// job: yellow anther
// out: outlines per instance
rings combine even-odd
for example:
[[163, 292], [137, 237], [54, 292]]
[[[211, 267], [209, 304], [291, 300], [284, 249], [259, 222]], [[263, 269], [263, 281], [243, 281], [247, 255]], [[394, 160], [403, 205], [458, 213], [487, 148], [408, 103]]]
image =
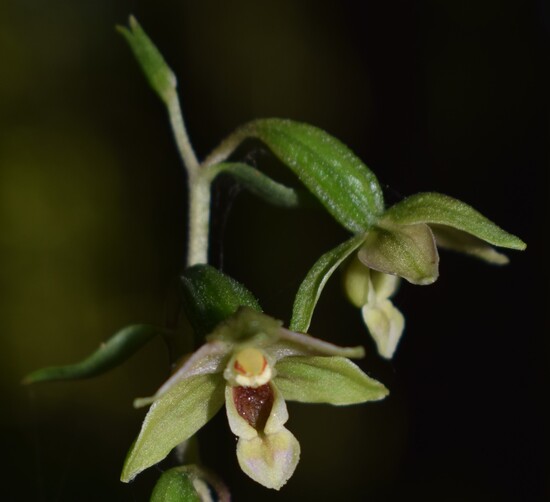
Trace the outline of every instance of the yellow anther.
[[246, 376], [256, 376], [261, 375], [267, 365], [267, 362], [263, 354], [258, 350], [254, 348], [245, 348], [237, 353], [234, 362], [234, 369], [239, 373]]
[[247, 347], [235, 353], [224, 373], [225, 378], [233, 385], [256, 388], [269, 382], [273, 374], [272, 370], [264, 354], [258, 349], [251, 347]]

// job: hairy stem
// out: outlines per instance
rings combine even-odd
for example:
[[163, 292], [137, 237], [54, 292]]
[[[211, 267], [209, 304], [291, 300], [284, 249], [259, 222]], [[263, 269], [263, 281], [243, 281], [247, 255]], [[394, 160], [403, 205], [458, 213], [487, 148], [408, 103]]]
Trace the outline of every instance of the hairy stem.
[[210, 179], [201, 168], [189, 139], [183, 118], [177, 93], [174, 91], [167, 102], [167, 106], [171, 125], [179, 153], [182, 160], [188, 176], [188, 212], [189, 216], [188, 227], [188, 249], [186, 262], [187, 266], [208, 262], [208, 252], [210, 209]]

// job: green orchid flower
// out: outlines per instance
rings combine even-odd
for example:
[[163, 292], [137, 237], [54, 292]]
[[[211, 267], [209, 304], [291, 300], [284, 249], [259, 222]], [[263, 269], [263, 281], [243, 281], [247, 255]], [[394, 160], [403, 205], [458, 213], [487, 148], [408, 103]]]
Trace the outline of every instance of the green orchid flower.
[[190, 438], [217, 413], [224, 403], [230, 428], [237, 437], [237, 459], [242, 470], [254, 480], [266, 487], [278, 490], [287, 482], [294, 472], [300, 457], [300, 446], [296, 438], [284, 425], [289, 419], [285, 400], [312, 403], [326, 403], [334, 405], [349, 405], [382, 399], [389, 392], [382, 384], [372, 379], [347, 358], [363, 358], [364, 350], [360, 347], [342, 348], [307, 335], [290, 331], [282, 327], [282, 323], [248, 307], [241, 307], [236, 313], [220, 324], [206, 338], [206, 343], [189, 356], [153, 397], [135, 400], [136, 407], [152, 403], [139, 435], [127, 457], [121, 477], [127, 483], [143, 470], [163, 459], [174, 447]]
[[347, 264], [344, 280], [347, 295], [353, 304], [361, 308], [364, 321], [376, 343], [379, 354], [388, 359], [393, 356], [406, 324], [403, 316], [390, 300], [397, 290], [401, 278], [415, 285], [427, 285], [433, 283], [439, 276], [439, 260], [438, 247], [462, 252], [484, 260], [489, 263], [500, 265], [508, 263], [508, 258], [496, 250], [493, 246], [522, 250], [526, 247], [524, 242], [500, 228], [467, 204], [448, 196], [437, 193], [420, 193], [405, 199], [381, 213], [376, 223], [369, 226], [344, 243], [323, 255], [308, 273], [297, 294], [290, 329], [307, 332], [315, 305], [327, 280], [335, 270], [343, 264]]

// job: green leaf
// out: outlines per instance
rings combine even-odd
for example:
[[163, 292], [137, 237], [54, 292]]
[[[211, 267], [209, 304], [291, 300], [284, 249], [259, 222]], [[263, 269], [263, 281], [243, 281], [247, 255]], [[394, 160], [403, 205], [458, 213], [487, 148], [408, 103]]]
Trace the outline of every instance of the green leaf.
[[202, 337], [208, 334], [220, 323], [236, 312], [240, 306], [247, 306], [261, 313], [261, 307], [253, 294], [237, 281], [208, 265], [196, 265], [187, 269], [182, 276], [182, 281], [184, 296], [184, 306], [190, 321], [198, 336]]
[[359, 235], [353, 237], [330, 251], [322, 255], [310, 270], [299, 288], [294, 302], [292, 319], [290, 325], [291, 330], [305, 333], [308, 330], [315, 307], [323, 289], [327, 281], [340, 264], [360, 246], [364, 241], [365, 235]]
[[87, 358], [79, 363], [69, 365], [50, 367], [38, 370], [25, 377], [22, 383], [27, 384], [46, 381], [81, 379], [97, 376], [121, 364], [151, 339], [158, 335], [167, 336], [170, 332], [148, 325], [132, 325], [122, 329], [114, 335]]
[[301, 205], [301, 199], [303, 200], [305, 194], [301, 194], [296, 190], [286, 186], [275, 181], [258, 170], [244, 163], [222, 163], [209, 167], [212, 179], [220, 174], [228, 174], [232, 176], [237, 180], [251, 193], [256, 196], [273, 205], [291, 208]]
[[526, 248], [526, 244], [519, 238], [503, 230], [466, 203], [442, 194], [428, 192], [414, 195], [407, 198], [388, 209], [383, 218], [394, 223], [406, 225], [419, 223], [434, 224], [449, 226], [472, 235], [492, 245], [513, 249], [522, 250]]
[[190, 474], [180, 467], [176, 467], [164, 472], [159, 479], [155, 486], [149, 502], [200, 502], [202, 500], [194, 486]]
[[346, 358], [338, 357], [291, 357], [280, 360], [276, 366], [277, 376], [275, 380], [275, 384], [286, 400], [310, 403], [325, 403], [335, 405], [347, 405], [379, 400], [387, 395], [388, 391], [384, 385], [368, 376], [357, 366]]
[[144, 420], [140, 434], [131, 449], [126, 459], [121, 477], [122, 482], [129, 482], [140, 472], [164, 459], [174, 447], [191, 437], [214, 416], [224, 403], [224, 393], [225, 381], [222, 374], [206, 374], [191, 377], [178, 383], [154, 402]]
[[370, 268], [386, 274], [396, 275], [404, 278], [413, 284], [424, 285], [433, 283], [438, 278], [438, 267], [439, 259], [433, 234], [428, 226], [424, 224], [415, 224], [411, 225], [396, 225], [392, 227], [376, 227], [369, 232], [358, 254], [360, 261]]
[[364, 232], [376, 222], [384, 209], [383, 195], [376, 176], [370, 170], [356, 155], [337, 139], [320, 129], [307, 124], [281, 119], [261, 119], [245, 125], [237, 134], [243, 137], [256, 137], [266, 144], [276, 156], [296, 174], [301, 181], [321, 202], [333, 217], [348, 230], [354, 233]]
[[175, 93], [177, 82], [176, 77], [157, 48], [150, 39], [133, 16], [130, 16], [129, 21], [130, 29], [121, 26], [117, 26], [117, 30], [122, 34], [127, 41], [151, 86], [163, 101], [167, 104]]

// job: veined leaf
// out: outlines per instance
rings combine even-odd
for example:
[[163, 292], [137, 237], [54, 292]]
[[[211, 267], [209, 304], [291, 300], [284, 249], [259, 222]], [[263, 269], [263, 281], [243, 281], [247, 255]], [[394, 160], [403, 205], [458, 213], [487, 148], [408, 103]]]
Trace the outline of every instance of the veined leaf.
[[245, 138], [257, 138], [267, 145], [280, 160], [295, 173], [308, 190], [323, 204], [328, 211], [340, 224], [353, 233], [363, 233], [376, 223], [384, 210], [383, 195], [376, 176], [351, 150], [338, 140], [319, 128], [306, 124], [284, 119], [260, 119], [244, 125], [220, 144], [204, 162], [207, 167], [224, 161]]
[[280, 160], [293, 170], [308, 189], [318, 198], [337, 221], [353, 233], [363, 232], [376, 222], [384, 207], [383, 196], [377, 178], [363, 162], [341, 142], [324, 131], [311, 125], [280, 119], [263, 119], [251, 123], [244, 127], [250, 130], [250, 135], [258, 138], [267, 145]]

